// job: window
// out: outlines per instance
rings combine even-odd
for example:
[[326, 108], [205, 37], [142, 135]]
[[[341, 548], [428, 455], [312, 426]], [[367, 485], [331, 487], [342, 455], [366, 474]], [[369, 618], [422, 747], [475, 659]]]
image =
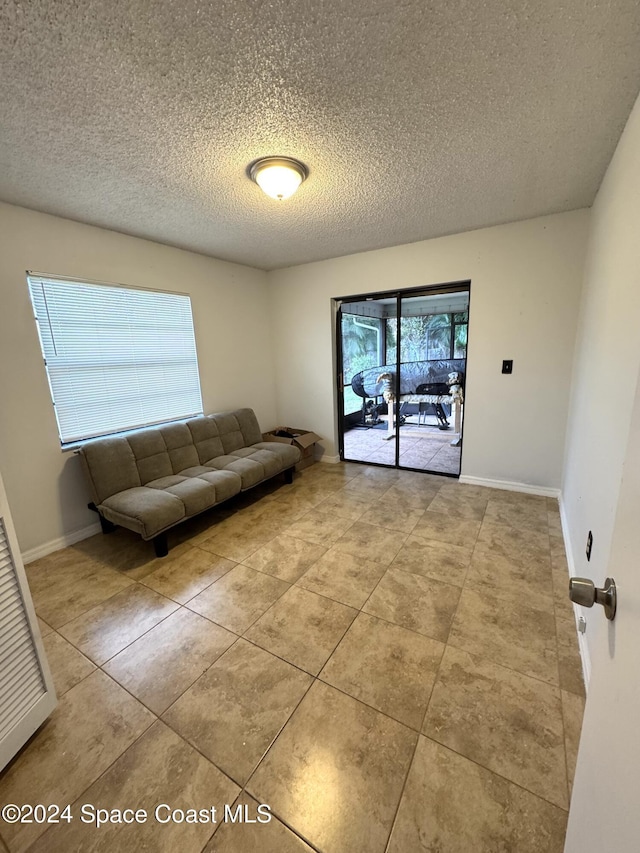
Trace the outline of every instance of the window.
[[202, 405], [190, 297], [186, 295], [92, 283], [28, 273], [28, 279], [62, 446], [82, 440], [201, 414]]

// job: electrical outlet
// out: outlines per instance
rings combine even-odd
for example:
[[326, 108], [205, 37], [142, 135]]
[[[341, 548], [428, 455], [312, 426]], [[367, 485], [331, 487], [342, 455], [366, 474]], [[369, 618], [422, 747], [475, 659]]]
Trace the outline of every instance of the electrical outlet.
[[592, 531], [589, 531], [588, 534], [586, 548], [586, 553], [587, 561], [590, 561], [593, 543], [593, 536]]
[[502, 374], [512, 374], [513, 370], [513, 360], [503, 360], [502, 365]]

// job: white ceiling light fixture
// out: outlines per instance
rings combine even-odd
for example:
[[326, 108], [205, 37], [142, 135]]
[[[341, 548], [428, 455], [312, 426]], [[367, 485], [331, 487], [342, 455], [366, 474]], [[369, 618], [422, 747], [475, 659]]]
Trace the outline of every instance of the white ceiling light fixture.
[[254, 161], [249, 168], [249, 175], [268, 196], [277, 200], [283, 200], [293, 195], [308, 175], [308, 169], [303, 163], [295, 159], [286, 157], [267, 157]]

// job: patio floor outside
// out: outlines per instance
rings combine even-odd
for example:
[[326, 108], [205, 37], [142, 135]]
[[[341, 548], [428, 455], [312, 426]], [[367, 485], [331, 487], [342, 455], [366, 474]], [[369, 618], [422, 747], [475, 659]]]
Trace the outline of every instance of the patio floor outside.
[[[440, 430], [431, 416], [427, 424], [418, 424], [418, 417], [414, 415], [406, 420], [400, 427], [400, 446], [399, 463], [401, 467], [413, 468], [440, 473], [459, 475], [462, 446], [453, 447], [451, 443], [456, 437], [453, 427], [448, 430]], [[389, 440], [386, 416], [382, 415], [382, 423], [375, 427], [355, 427], [345, 432], [344, 439], [344, 460], [395, 465], [396, 438]]]

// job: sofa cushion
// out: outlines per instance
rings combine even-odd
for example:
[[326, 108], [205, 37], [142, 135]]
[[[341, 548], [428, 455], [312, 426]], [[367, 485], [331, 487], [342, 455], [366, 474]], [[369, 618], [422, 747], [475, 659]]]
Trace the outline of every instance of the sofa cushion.
[[211, 467], [200, 465], [197, 465], [184, 469], [178, 472], [181, 476], [188, 477], [193, 477], [200, 476], [204, 474], [209, 473], [217, 470]]
[[199, 417], [187, 421], [186, 424], [191, 433], [200, 464], [204, 464], [207, 460], [224, 454], [224, 449], [219, 434], [217, 424], [213, 419], [206, 417]]
[[167, 449], [173, 473], [177, 473], [189, 467], [198, 465], [200, 460], [194, 443], [192, 434], [186, 423], [178, 423], [165, 426], [160, 428]]
[[184, 503], [187, 516], [195, 515], [239, 493], [242, 487], [241, 479], [239, 475], [230, 471], [223, 471], [202, 466], [184, 470], [179, 474], [148, 482], [146, 487], [164, 490], [180, 498]]
[[234, 413], [222, 413], [209, 417], [217, 426], [225, 454], [228, 454], [235, 450], [245, 447], [246, 443], [237, 418]]
[[145, 539], [149, 539], [186, 517], [185, 505], [182, 500], [175, 495], [162, 490], [142, 486], [128, 489], [108, 497], [100, 506], [100, 510], [104, 517], [116, 524], [120, 524], [139, 533]]
[[156, 487], [176, 496], [184, 503], [186, 515], [191, 516], [199, 513], [214, 505], [217, 501], [215, 485], [198, 477], [180, 477], [178, 482], [167, 485], [153, 485], [163, 481], [152, 481], [147, 485], [152, 488]]
[[147, 487], [159, 489], [167, 489], [182, 482], [187, 478], [183, 475], [174, 474], [169, 476], [163, 477], [150, 481], [145, 484]]
[[161, 431], [156, 428], [130, 434], [127, 439], [134, 455], [142, 485], [162, 477], [170, 476], [173, 472], [167, 448]]
[[263, 442], [261, 441], [253, 445], [252, 450], [265, 450], [277, 457], [281, 466], [286, 469], [293, 466], [300, 461], [301, 454], [298, 448], [292, 445], [278, 442]]
[[251, 456], [254, 452], [252, 447], [242, 447], [235, 450], [229, 452], [227, 455], [233, 456], [237, 458], [246, 458]]
[[280, 459], [276, 454], [264, 449], [256, 449], [253, 447], [241, 449], [230, 454], [239, 458], [250, 459], [262, 465], [266, 477], [273, 476], [282, 470], [282, 464]]
[[256, 416], [253, 410], [249, 408], [238, 409], [233, 413], [236, 418], [244, 439], [245, 446], [253, 445], [262, 440], [262, 434]]
[[231, 412], [215, 414], [206, 417], [215, 422], [224, 448], [224, 453], [228, 454], [238, 449], [250, 446], [261, 440], [262, 436], [256, 416], [252, 409], [245, 408]]
[[207, 464], [220, 470], [232, 472], [241, 478], [242, 486], [242, 491], [250, 488], [265, 479], [266, 475], [263, 465], [251, 459], [244, 459], [231, 455], [224, 455], [209, 461]]
[[236, 472], [225, 470], [210, 470], [206, 472], [199, 474], [198, 478], [215, 485], [216, 502], [219, 503], [228, 499], [239, 493], [242, 489], [242, 481], [240, 475]]
[[97, 506], [110, 496], [130, 488], [139, 487], [141, 483], [134, 454], [126, 438], [122, 437], [115, 437], [85, 444], [82, 448], [80, 453], [84, 469], [91, 487], [93, 501]]

